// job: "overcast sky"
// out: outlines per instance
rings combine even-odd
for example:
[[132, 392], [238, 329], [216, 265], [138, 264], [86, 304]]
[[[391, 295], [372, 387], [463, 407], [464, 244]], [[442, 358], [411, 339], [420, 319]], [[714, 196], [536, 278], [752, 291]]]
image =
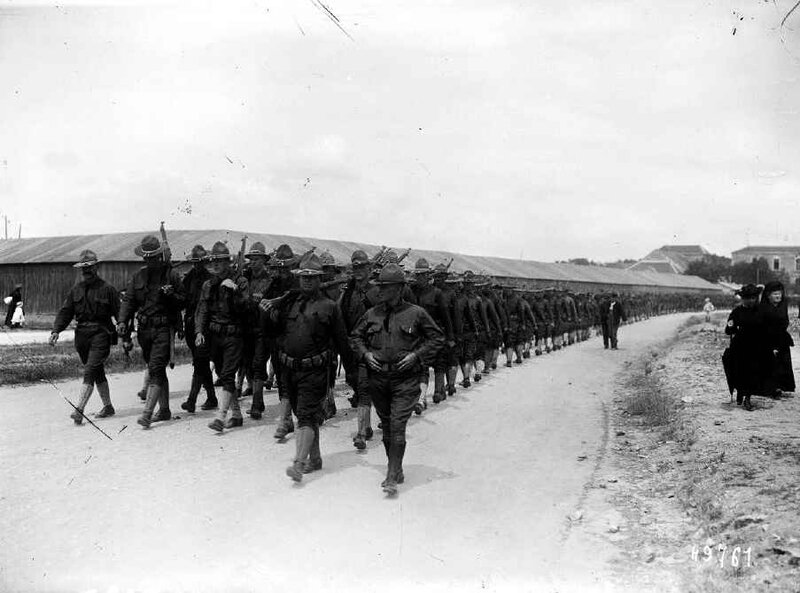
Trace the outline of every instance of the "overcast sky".
[[317, 0], [161, 4], [122, 6], [31, 5], [0, 0], [0, 212], [11, 219], [10, 235], [21, 221], [23, 237], [157, 229], [162, 218], [170, 228], [220, 228], [340, 239], [550, 261], [580, 256], [602, 261], [641, 256], [664, 243], [699, 243], [722, 255], [750, 243], [800, 243], [800, 83], [800, 12], [778, 27], [794, 0], [545, 1], [535, 0], [328, 0], [331, 17]]

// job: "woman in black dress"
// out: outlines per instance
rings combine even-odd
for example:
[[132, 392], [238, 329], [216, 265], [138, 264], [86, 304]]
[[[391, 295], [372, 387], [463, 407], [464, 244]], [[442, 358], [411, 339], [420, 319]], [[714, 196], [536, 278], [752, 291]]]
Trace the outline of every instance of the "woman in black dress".
[[759, 308], [764, 326], [765, 337], [771, 354], [770, 365], [766, 376], [763, 394], [771, 397], [780, 396], [785, 392], [795, 392], [795, 381], [793, 373], [790, 349], [794, 344], [788, 331], [789, 321], [787, 304], [784, 287], [779, 281], [766, 283]]
[[770, 353], [759, 301], [759, 290], [753, 283], [742, 287], [738, 293], [742, 300], [741, 304], [733, 309], [728, 318], [725, 333], [731, 337], [730, 351], [730, 371], [733, 376], [731, 381], [737, 392], [737, 403], [749, 411], [753, 409], [750, 399], [753, 394], [762, 394], [765, 382], [771, 367]]

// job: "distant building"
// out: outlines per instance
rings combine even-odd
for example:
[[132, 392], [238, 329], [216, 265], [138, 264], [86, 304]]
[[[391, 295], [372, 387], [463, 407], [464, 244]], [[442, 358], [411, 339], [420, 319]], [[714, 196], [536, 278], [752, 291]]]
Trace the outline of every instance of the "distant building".
[[649, 271], [663, 273], [684, 274], [690, 262], [700, 260], [710, 254], [706, 249], [699, 245], [664, 245], [650, 253], [626, 269], [633, 271]]
[[761, 258], [765, 258], [773, 272], [785, 272], [789, 277], [793, 285], [800, 276], [800, 246], [749, 246], [732, 252], [732, 264], [743, 263], [748, 263]]

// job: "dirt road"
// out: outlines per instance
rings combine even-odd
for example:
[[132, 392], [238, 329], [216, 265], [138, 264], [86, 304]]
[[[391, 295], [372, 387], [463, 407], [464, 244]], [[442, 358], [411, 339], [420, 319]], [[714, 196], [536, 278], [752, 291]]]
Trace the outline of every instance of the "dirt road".
[[[90, 426], [73, 426], [67, 405], [50, 385], [0, 389], [0, 590], [39, 591], [245, 591], [307, 586], [328, 591], [376, 590], [435, 591], [560, 591], [615, 590], [607, 563], [614, 553], [613, 544], [584, 530], [576, 510], [589, 513], [586, 491], [602, 464], [609, 435], [607, 408], [612, 399], [616, 375], [640, 349], [669, 335], [686, 316], [676, 314], [621, 328], [619, 351], [605, 351], [597, 338], [497, 373], [411, 421], [405, 464], [406, 481], [396, 499], [386, 499], [378, 486], [385, 473], [385, 454], [377, 437], [363, 454], [351, 447], [356, 418], [342, 398], [338, 417], [322, 428], [323, 469], [294, 486], [283, 472], [295, 453], [293, 439], [282, 445], [272, 440], [277, 394], [269, 392], [267, 419], [218, 435], [208, 429], [209, 412], [187, 415], [144, 431], [135, 422], [142, 405], [136, 397], [139, 375], [117, 375], [110, 378], [117, 416], [99, 423], [114, 440], [108, 440]], [[191, 370], [182, 366], [171, 374], [173, 412], [179, 411]], [[74, 381], [58, 384], [72, 398], [79, 385]], [[93, 398], [88, 411], [95, 412], [101, 404]]]

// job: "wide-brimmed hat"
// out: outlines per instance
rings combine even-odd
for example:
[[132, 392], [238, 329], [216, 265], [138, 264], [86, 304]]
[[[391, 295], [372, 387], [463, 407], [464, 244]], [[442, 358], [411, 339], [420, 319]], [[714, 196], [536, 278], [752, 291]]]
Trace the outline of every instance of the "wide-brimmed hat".
[[298, 269], [292, 271], [293, 274], [300, 276], [318, 276], [323, 274], [321, 259], [315, 253], [311, 253], [301, 258]]
[[351, 264], [354, 266], [359, 266], [368, 265], [370, 262], [369, 258], [366, 253], [362, 250], [357, 250], [352, 253], [351, 259]]
[[402, 267], [396, 263], [389, 263], [383, 266], [376, 280], [371, 281], [376, 285], [406, 284], [406, 279], [404, 271]]
[[269, 263], [270, 267], [291, 267], [295, 262], [295, 256], [290, 246], [286, 244], [282, 244], [277, 248], [273, 257], [271, 258]]
[[268, 254], [266, 253], [266, 249], [263, 243], [259, 242], [254, 242], [251, 246], [249, 250], [245, 255], [245, 258], [252, 259], [258, 257], [269, 258]]
[[211, 251], [207, 255], [205, 259], [209, 261], [227, 260], [230, 261], [231, 257], [229, 249], [226, 244], [220, 241], [218, 241], [213, 244]]
[[140, 245], [134, 248], [135, 254], [140, 257], [148, 258], [157, 256], [163, 253], [164, 250], [158, 238], [152, 235], [148, 235], [142, 238]]
[[440, 263], [433, 267], [433, 274], [437, 276], [447, 275], [448, 273], [448, 267], [444, 263]]
[[319, 257], [320, 262], [323, 267], [338, 267], [334, 258], [327, 250], [321, 253]]
[[391, 263], [393, 264], [397, 264], [399, 260], [399, 257], [396, 251], [389, 249], [383, 254], [382, 261], [384, 265]]
[[[78, 262], [72, 265], [76, 268], [83, 268], [92, 266], [97, 265], [99, 261], [97, 257], [96, 253], [90, 250], [86, 249], [80, 253]], [[17, 286], [21, 288], [21, 285]]]
[[444, 283], [451, 284], [461, 283], [464, 280], [460, 274], [453, 272], [449, 272]]
[[475, 275], [472, 271], [468, 270], [463, 273], [462, 280], [465, 283], [474, 284], [475, 280], [476, 280]]
[[207, 252], [203, 246], [199, 244], [193, 246], [187, 261], [192, 262], [198, 262], [203, 260], [207, 257]]
[[420, 258], [416, 261], [414, 269], [410, 272], [413, 274], [427, 274], [432, 272], [429, 262], [424, 258]]
[[750, 283], [743, 286], [735, 293], [743, 298], [754, 298], [759, 296], [760, 292], [759, 288], [755, 284]]

